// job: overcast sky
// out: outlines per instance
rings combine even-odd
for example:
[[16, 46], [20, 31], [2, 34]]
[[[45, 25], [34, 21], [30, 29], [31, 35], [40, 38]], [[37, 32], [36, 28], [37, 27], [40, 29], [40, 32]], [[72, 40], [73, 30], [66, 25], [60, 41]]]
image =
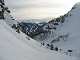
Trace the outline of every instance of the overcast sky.
[[13, 16], [17, 18], [29, 18], [27, 17], [32, 18], [41, 18], [52, 17], [56, 17], [60, 15], [62, 15], [70, 10], [73, 5], [78, 2], [80, 2], [80, 0], [4, 0], [6, 1], [6, 5], [10, 8], [11, 11]]

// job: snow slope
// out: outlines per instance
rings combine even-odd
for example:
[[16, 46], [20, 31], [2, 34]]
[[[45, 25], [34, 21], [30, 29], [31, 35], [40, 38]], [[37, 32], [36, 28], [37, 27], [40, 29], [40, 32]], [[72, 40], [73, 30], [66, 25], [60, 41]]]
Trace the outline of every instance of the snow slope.
[[[52, 39], [54, 41], [55, 40], [57, 41], [53, 43], [53, 45], [58, 47], [59, 48], [63, 50], [61, 53], [66, 52], [67, 52], [67, 50], [71, 49], [73, 51], [72, 56], [74, 56], [78, 58], [80, 57], [80, 26], [79, 28], [80, 24], [80, 3], [76, 3], [78, 4], [75, 4], [71, 10], [66, 14], [68, 16], [65, 17], [64, 15], [65, 21], [66, 22], [59, 24], [57, 27], [56, 25], [57, 29], [56, 30], [52, 30], [51, 33], [47, 33], [43, 35], [46, 35], [42, 37], [45, 38], [43, 40], [49, 44], [50, 44], [51, 41], [52, 43]], [[64, 36], [63, 38], [59, 38], [59, 36], [63, 36], [67, 35], [68, 34], [67, 38], [64, 39]], [[39, 36], [34, 39], [39, 39], [40, 36]], [[56, 40], [59, 39], [58, 41]], [[46, 38], [46, 36], [47, 36], [47, 37]], [[41, 39], [41, 38], [40, 37], [40, 39]], [[68, 54], [67, 53], [67, 55], [68, 55]]]
[[[29, 39], [31, 40], [26, 39], [26, 41], [24, 37], [26, 36], [22, 33], [18, 35], [19, 34], [17, 33], [12, 29], [2, 20], [0, 20], [0, 60], [77, 60], [77, 58], [75, 57], [73, 57], [62, 55], [58, 53], [53, 51], [49, 51], [41, 47], [40, 46], [35, 40]], [[21, 34], [22, 36], [23, 37], [20, 36]], [[16, 33], [17, 35], [15, 35]]]
[[61, 47], [68, 48], [70, 48], [76, 50], [76, 51], [79, 55], [80, 57], [80, 26], [79, 28], [80, 24], [80, 3], [76, 3], [78, 4], [74, 5], [75, 9], [72, 9], [69, 13], [72, 15], [65, 18], [65, 22], [62, 27], [61, 27], [57, 30], [59, 30], [59, 33], [63, 34], [67, 34], [68, 32], [69, 35], [68, 40], [66, 42], [57, 44], [55, 44]]
[[[68, 12], [68, 16], [66, 17], [65, 18], [65, 22], [64, 23], [59, 25], [58, 27], [57, 25], [57, 28], [55, 32], [56, 32], [58, 33], [54, 33], [54, 32], [53, 30], [53, 35], [55, 38], [54, 34], [57, 34], [55, 35], [57, 36], [64, 35], [68, 34], [68, 36], [66, 40], [64, 42], [62, 38], [60, 41], [59, 41], [55, 43], [52, 43], [59, 48], [63, 49], [65, 51], [69, 49], [73, 50], [73, 51], [72, 55], [78, 57], [80, 56], [80, 26], [79, 28], [80, 24], [80, 3], [77, 3], [76, 6], [75, 4], [73, 9], [70, 9], [72, 10]], [[48, 39], [50, 42], [51, 40], [52, 39], [54, 38], [52, 38], [51, 37], [50, 40]], [[69, 14], [70, 14], [70, 15], [69, 16]]]

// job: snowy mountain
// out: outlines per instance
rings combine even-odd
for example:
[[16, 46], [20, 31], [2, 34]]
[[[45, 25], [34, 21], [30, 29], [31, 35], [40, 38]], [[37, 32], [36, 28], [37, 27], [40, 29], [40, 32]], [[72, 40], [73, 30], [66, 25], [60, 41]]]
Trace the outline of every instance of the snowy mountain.
[[[76, 26], [75, 28], [76, 28], [80, 29], [77, 26], [79, 26], [79, 20], [77, 19], [77, 21], [75, 21], [75, 19], [72, 20], [72, 18], [76, 18], [80, 17], [79, 16], [79, 14], [78, 13], [80, 12], [76, 13], [78, 14], [75, 13], [70, 16], [74, 16], [70, 18], [71, 17], [67, 17], [66, 19], [70, 19], [70, 21], [65, 20], [65, 22], [61, 25], [59, 26], [58, 24], [58, 27], [56, 26], [58, 29], [55, 30], [55, 31], [50, 28], [51, 29], [51, 33], [54, 32], [56, 32], [51, 35], [57, 34], [55, 36], [55, 38], [59, 36], [60, 34], [61, 32], [61, 34], [65, 33], [69, 33], [69, 35], [72, 35], [68, 37], [70, 38], [68, 38], [69, 40], [65, 42], [61, 41], [61, 42], [56, 44], [55, 42], [55, 45], [61, 48], [63, 48], [63, 49], [59, 49], [59, 51], [57, 48], [53, 49], [52, 47], [50, 51], [50, 49], [46, 49], [45, 46], [41, 46], [45, 44], [42, 44], [33, 39], [26, 35], [22, 32], [18, 29], [20, 29], [18, 25], [17, 24], [20, 22], [18, 22], [14, 19], [13, 18], [10, 14], [10, 11], [5, 6], [4, 0], [0, 0], [1, 5], [0, 6], [4, 6], [0, 8], [1, 9], [0, 12], [0, 60], [80, 60], [79, 47], [79, 33], [77, 36], [77, 33], [79, 32], [78, 30], [75, 35], [75, 29], [74, 29], [72, 33], [71, 29], [73, 29], [72, 25], [71, 25], [68, 27], [68, 24], [71, 24], [71, 21], [73, 25], [74, 23]], [[79, 10], [79, 8], [72, 10], [73, 11], [72, 13]], [[49, 27], [48, 23], [47, 25], [44, 26], [44, 30], [47, 26]], [[67, 29], [67, 32], [66, 29], [62, 30], [64, 29], [62, 28], [71, 28], [69, 29], [71, 30]], [[74, 35], [76, 37], [76, 41], [74, 38]], [[68, 49], [70, 48], [74, 49], [72, 50]], [[52, 45], [49, 47], [46, 48], [50, 48], [51, 46], [53, 47]], [[64, 48], [65, 49], [67, 49], [65, 52]], [[76, 24], [77, 22], [78, 24], [78, 25]], [[15, 28], [15, 29], [12, 28], [16, 27]], [[70, 34], [71, 31], [72, 34]], [[75, 44], [77, 45], [72, 45]], [[77, 17], [75, 16], [77, 15]], [[17, 26], [15, 26], [16, 24]], [[49, 30], [48, 28], [47, 30]], [[46, 37], [48, 37], [47, 35]], [[78, 5], [77, 6], [78, 8]], [[62, 37], [63, 39], [63, 36]]]
[[[39, 41], [40, 42], [45, 42], [43, 43], [47, 44], [48, 47], [46, 47], [50, 49], [49, 45], [52, 44], [54, 47], [61, 48], [61, 50], [63, 50], [66, 54], [66, 50], [68, 50], [69, 49], [74, 51], [72, 55], [74, 56], [78, 56], [76, 57], [80, 56], [80, 46], [79, 48], [80, 42], [80, 26], [79, 28], [80, 24], [80, 19], [79, 21], [80, 17], [80, 3], [77, 3], [77, 5], [76, 3], [68, 13], [64, 15], [54, 19], [48, 22], [49, 23], [45, 26], [49, 26], [48, 27], [50, 31], [51, 32], [45, 33], [43, 33], [33, 38]], [[56, 29], [54, 29], [55, 26]]]
[[26, 34], [20, 33], [21, 34], [18, 33], [6, 24], [4, 20], [0, 20], [0, 60], [54, 60], [52, 59], [57, 60], [68, 60], [66, 59], [71, 60], [75, 60], [78, 58], [74, 57], [73, 57], [62, 55], [56, 52], [45, 49], [42, 47], [41, 48], [41, 44], [32, 39], [25, 35]]
[[[72, 16], [73, 13], [76, 13], [76, 11], [75, 12], [72, 12], [72, 10], [76, 9], [76, 7], [75, 7], [76, 5], [72, 7], [72, 9], [69, 12], [62, 16], [53, 19], [47, 23], [46, 23], [46, 25], [43, 26], [43, 28], [44, 30], [48, 30], [49, 32], [48, 33], [42, 33], [41, 35], [38, 35], [37, 37], [40, 37], [41, 35], [44, 35], [45, 36], [45, 35], [48, 36], [49, 35], [48, 39], [52, 38], [53, 39], [54, 37], [53, 37], [53, 33], [54, 33], [54, 35], [58, 34], [57, 31], [59, 28], [61, 28], [62, 26], [66, 24], [69, 18]], [[46, 37], [43, 40], [47, 40]], [[37, 39], [35, 35], [35, 38]], [[75, 20], [76, 20], [76, 17]], [[79, 4], [79, 3], [78, 3]], [[60, 31], [60, 30], [59, 30]], [[52, 36], [52, 37], [51, 37]], [[53, 37], [53, 38], [52, 38]], [[42, 40], [42, 39], [41, 39]]]
[[78, 51], [76, 51], [79, 55], [80, 51], [79, 53], [80, 47], [79, 46], [80, 42], [79, 44], [80, 40], [80, 26], [79, 28], [80, 24], [80, 19], [79, 21], [80, 17], [80, 3], [78, 3], [75, 5], [74, 6], [70, 12], [67, 14], [71, 14], [71, 16], [65, 18], [65, 21], [63, 25], [61, 25], [63, 26], [57, 29], [58, 31], [59, 29], [59, 33], [64, 34], [62, 35], [67, 34], [70, 36], [66, 39], [68, 40], [62, 44], [58, 43], [60, 44], [57, 44], [58, 46], [63, 47], [62, 45], [64, 45], [65, 48], [70, 48]]

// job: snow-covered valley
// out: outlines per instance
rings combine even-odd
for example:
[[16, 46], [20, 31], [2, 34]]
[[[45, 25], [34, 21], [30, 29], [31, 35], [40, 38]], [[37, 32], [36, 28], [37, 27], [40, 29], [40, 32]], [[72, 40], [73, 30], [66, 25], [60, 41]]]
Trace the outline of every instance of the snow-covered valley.
[[59, 53], [53, 51], [47, 50], [41, 47], [41, 45], [39, 43], [32, 39], [28, 40], [29, 36], [27, 39], [24, 34], [22, 34], [16, 35], [19, 33], [17, 33], [13, 30], [2, 20], [0, 20], [0, 60], [51, 60], [55, 59], [56, 60], [67, 60], [65, 59], [72, 60], [76, 60], [77, 58], [76, 57], [72, 57], [64, 55], [62, 55]]
[[[45, 33], [42, 33], [40, 36], [40, 34], [35, 37], [33, 38], [35, 39], [33, 39], [24, 33], [20, 30], [19, 31], [19, 26], [16, 25], [19, 23], [17, 20], [13, 19], [11, 15], [10, 14], [10, 10], [9, 12], [8, 7], [4, 6], [6, 5], [1, 2], [0, 1], [1, 5], [0, 4], [1, 8], [0, 9], [3, 10], [4, 7], [4, 11], [3, 11], [0, 12], [1, 16], [0, 14], [0, 60], [80, 60], [80, 45], [79, 47], [80, 43], [80, 27], [79, 29], [80, 21], [80, 3], [77, 3], [74, 7], [76, 8], [74, 9], [73, 9], [66, 14], [69, 16], [65, 17], [64, 16], [65, 20], [64, 23], [58, 22], [60, 24], [55, 23], [55, 26], [53, 21], [49, 23], [48, 23], [41, 27], [45, 30], [49, 32]], [[15, 27], [16, 27], [15, 29], [11, 27], [15, 24], [14, 28]], [[4, 16], [3, 18], [3, 13], [4, 12]], [[34, 27], [33, 24], [32, 26]], [[47, 27], [49, 28], [46, 28]]]

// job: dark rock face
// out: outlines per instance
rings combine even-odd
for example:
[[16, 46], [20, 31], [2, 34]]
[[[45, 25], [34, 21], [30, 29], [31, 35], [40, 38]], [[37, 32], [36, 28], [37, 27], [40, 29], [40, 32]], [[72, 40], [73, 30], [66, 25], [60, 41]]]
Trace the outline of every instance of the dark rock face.
[[4, 19], [4, 12], [0, 11], [0, 19]]
[[4, 0], [0, 0], [0, 19], [4, 19]]
[[0, 19], [4, 19], [4, 13], [6, 10], [9, 14], [10, 12], [10, 11], [7, 6], [6, 8], [5, 5], [4, 0], [0, 0]]
[[4, 0], [0, 0], [0, 3], [4, 5]]

